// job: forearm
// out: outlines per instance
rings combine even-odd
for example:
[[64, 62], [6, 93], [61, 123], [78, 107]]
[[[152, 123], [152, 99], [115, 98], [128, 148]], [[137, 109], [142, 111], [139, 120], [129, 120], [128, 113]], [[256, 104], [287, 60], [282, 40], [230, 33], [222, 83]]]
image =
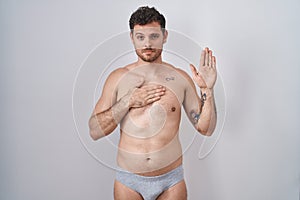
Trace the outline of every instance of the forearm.
[[201, 89], [201, 96], [202, 106], [200, 115], [196, 125], [197, 130], [201, 132], [203, 134], [207, 136], [213, 135], [212, 134], [216, 126], [217, 116], [216, 112], [216, 108], [214, 98], [214, 94], [213, 89]]
[[117, 126], [118, 124], [123, 118], [127, 113], [129, 111], [130, 105], [129, 106], [130, 94], [129, 96], [128, 94], [123, 97], [116, 103], [110, 108], [106, 110], [99, 113], [94, 113], [89, 120], [89, 122], [90, 134], [93, 139], [96, 140], [110, 134]]

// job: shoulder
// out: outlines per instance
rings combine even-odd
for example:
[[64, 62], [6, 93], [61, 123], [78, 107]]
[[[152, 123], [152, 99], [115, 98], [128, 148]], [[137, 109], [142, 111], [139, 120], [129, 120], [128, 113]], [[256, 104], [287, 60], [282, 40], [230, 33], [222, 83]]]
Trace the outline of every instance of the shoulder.
[[133, 64], [128, 64], [130, 65], [127, 65], [123, 67], [118, 68], [112, 71], [107, 78], [107, 82], [108, 81], [116, 83], [126, 74], [130, 71], [129, 68], [130, 70], [130, 66]]
[[185, 78], [188, 82], [192, 81], [193, 82], [191, 78], [188, 74], [187, 72], [180, 68], [175, 68], [177, 72]]
[[116, 69], [110, 73], [109, 78], [111, 78], [115, 79], [119, 78], [123, 75], [128, 72], [128, 69], [124, 67]]
[[187, 72], [182, 69], [178, 67], [176, 67], [168, 63], [163, 63], [166, 65], [171, 68], [184, 78], [185, 81], [187, 81], [187, 83], [194, 85], [194, 83], [192, 79]]

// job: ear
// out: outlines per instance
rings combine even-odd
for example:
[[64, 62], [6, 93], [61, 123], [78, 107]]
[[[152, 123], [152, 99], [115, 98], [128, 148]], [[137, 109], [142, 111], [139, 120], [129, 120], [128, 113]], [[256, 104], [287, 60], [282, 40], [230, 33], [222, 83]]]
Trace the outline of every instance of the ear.
[[130, 31], [130, 36], [132, 43], [133, 41], [133, 34], [131, 30]]
[[166, 43], [167, 42], [168, 32], [166, 29], [164, 33], [163, 43]]

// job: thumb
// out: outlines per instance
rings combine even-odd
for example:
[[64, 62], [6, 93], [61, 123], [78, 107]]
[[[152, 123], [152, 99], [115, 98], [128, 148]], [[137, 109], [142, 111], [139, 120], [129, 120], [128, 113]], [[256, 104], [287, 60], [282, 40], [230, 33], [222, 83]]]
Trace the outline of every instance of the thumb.
[[190, 70], [191, 68], [193, 78], [195, 78], [197, 74], [197, 72], [196, 67], [192, 64], [190, 64]]
[[145, 82], [145, 78], [141, 76], [137, 79], [135, 86], [137, 88], [141, 87], [144, 83]]

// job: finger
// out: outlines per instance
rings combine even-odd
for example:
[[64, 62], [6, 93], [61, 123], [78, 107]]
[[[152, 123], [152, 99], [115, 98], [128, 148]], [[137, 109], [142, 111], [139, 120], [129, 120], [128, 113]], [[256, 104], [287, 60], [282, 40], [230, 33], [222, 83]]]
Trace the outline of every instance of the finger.
[[147, 95], [160, 94], [164, 94], [165, 93], [165, 89], [163, 87], [162, 89], [158, 89], [152, 90], [147, 92]]
[[192, 64], [190, 64], [190, 70], [191, 68], [193, 78], [195, 78], [198, 74], [198, 73], [195, 66]]
[[209, 54], [208, 66], [211, 67], [212, 67], [212, 51], [210, 49]]
[[156, 96], [153, 94], [149, 95], [148, 94], [145, 98], [145, 100], [148, 100], [154, 98]]
[[209, 56], [208, 49], [206, 46], [205, 51], [205, 57], [204, 66], [208, 66], [208, 62]]
[[156, 85], [152, 84], [150, 85], [146, 85], [141, 88], [145, 89], [146, 91], [150, 91], [158, 89], [163, 89], [165, 88], [161, 85]]
[[203, 66], [204, 66], [205, 54], [205, 50], [202, 50], [200, 60], [200, 67]]
[[216, 57], [214, 56], [212, 56], [212, 68], [215, 69], [216, 69]]
[[148, 91], [159, 88], [159, 85], [149, 84], [147, 85], [143, 85], [141, 88], [147, 91]]
[[190, 64], [190, 68], [193, 74], [197, 75], [197, 71], [196, 67], [192, 64]]
[[156, 97], [146, 100], [146, 104], [149, 104], [154, 102], [160, 100], [161, 97], [159, 96], [157, 97]]
[[162, 92], [158, 92], [150, 94], [145, 97], [145, 99], [150, 99], [155, 98], [159, 96], [163, 96], [165, 93], [163, 90]]

